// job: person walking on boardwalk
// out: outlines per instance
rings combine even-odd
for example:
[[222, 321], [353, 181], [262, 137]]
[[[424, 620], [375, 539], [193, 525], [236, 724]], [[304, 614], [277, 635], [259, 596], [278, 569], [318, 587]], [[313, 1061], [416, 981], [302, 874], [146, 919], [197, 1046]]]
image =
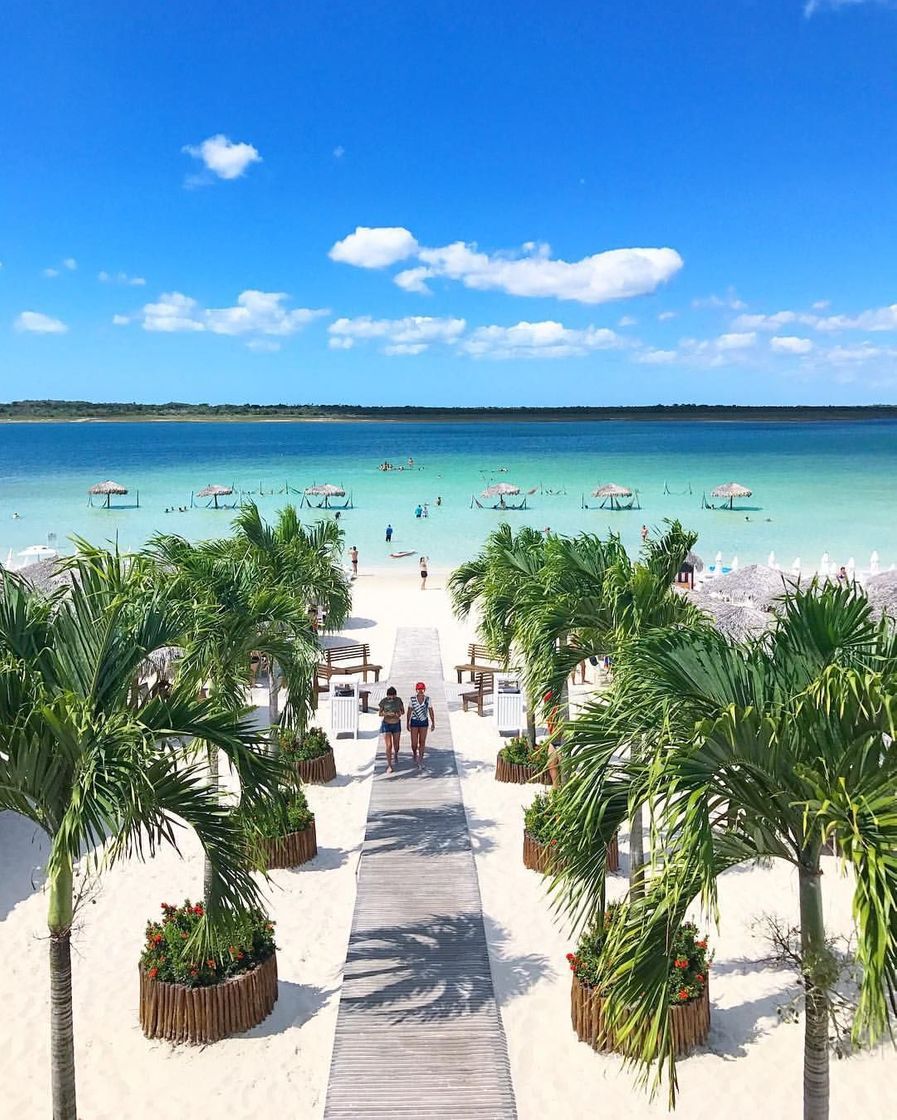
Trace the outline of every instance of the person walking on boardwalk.
[[418, 767], [422, 764], [425, 751], [427, 736], [430, 729], [435, 730], [435, 714], [429, 697], [426, 693], [426, 683], [418, 681], [415, 686], [415, 694], [410, 698], [407, 713], [407, 727], [410, 733], [411, 741], [412, 756]]
[[349, 554], [353, 575], [357, 576], [358, 572], [358, 557], [359, 555], [357, 546], [353, 545], [350, 550]]
[[426, 555], [422, 555], [419, 562], [421, 585], [421, 590], [426, 590], [426, 583], [428, 576], [428, 558]]
[[381, 719], [381, 732], [384, 736], [387, 764], [387, 772], [391, 774], [394, 770], [394, 763], [397, 759], [400, 743], [402, 724], [402, 718], [405, 713], [405, 708], [402, 700], [398, 698], [396, 687], [390, 686], [387, 690], [386, 696], [381, 700], [378, 713]]

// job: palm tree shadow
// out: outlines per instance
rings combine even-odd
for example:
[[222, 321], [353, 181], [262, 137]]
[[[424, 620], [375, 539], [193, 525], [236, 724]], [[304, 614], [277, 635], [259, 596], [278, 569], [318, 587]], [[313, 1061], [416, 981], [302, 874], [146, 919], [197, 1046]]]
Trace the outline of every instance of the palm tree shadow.
[[[344, 865], [347, 861], [349, 854], [347, 850], [339, 848], [325, 848], [319, 847], [316, 856], [311, 860], [294, 868], [289, 869], [290, 874], [299, 875], [322, 871], [336, 870]], [[358, 851], [357, 847], [353, 851]]]
[[290, 981], [278, 980], [278, 999], [270, 1015], [261, 1023], [239, 1037], [248, 1038], [263, 1038], [282, 1033], [292, 1028], [301, 1027], [319, 1013], [338, 989], [327, 990], [311, 985], [297, 984]]
[[4, 920], [17, 904], [23, 901], [42, 888], [45, 881], [45, 866], [49, 853], [50, 843], [46, 834], [31, 821], [21, 815], [11, 812], [0, 812], [0, 921]]
[[368, 618], [353, 616], [344, 623], [342, 629], [347, 630], [370, 628], [377, 625], [376, 621]]
[[496, 990], [493, 986], [493, 970], [502, 1004], [522, 994], [551, 968], [548, 959], [540, 954], [510, 955], [506, 952], [507, 933], [500, 927], [490, 922], [493, 943], [487, 951], [483, 917], [478, 911], [449, 916], [431, 917], [412, 924], [380, 927], [364, 932], [356, 930], [347, 953], [342, 999], [344, 1006], [374, 1021], [393, 1025], [405, 1022], [437, 1022], [470, 1016], [497, 1006]]
[[422, 855], [436, 855], [465, 852], [471, 850], [471, 832], [476, 834], [476, 849], [479, 854], [494, 849], [494, 841], [490, 835], [496, 827], [495, 821], [470, 816], [469, 822], [462, 805], [449, 803], [441, 806], [412, 806], [379, 810], [369, 818], [365, 839], [365, 854], [382, 854], [392, 852], [412, 853]]
[[781, 1026], [781, 1021], [761, 1025], [759, 1020], [776, 1016], [777, 1011], [794, 999], [801, 990], [799, 985], [795, 982], [780, 990], [756, 999], [725, 1008], [712, 1005], [711, 1030], [707, 1046], [710, 1052], [728, 1058], [742, 1057], [746, 1055], [748, 1045]]

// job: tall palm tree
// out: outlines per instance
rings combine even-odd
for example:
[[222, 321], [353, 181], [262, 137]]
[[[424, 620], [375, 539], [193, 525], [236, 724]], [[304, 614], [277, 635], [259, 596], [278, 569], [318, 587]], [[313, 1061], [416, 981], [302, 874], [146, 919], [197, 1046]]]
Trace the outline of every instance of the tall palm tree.
[[[251, 565], [258, 580], [270, 589], [294, 596], [299, 605], [317, 604], [324, 608], [330, 628], [340, 628], [348, 617], [351, 607], [351, 591], [341, 565], [344, 536], [336, 522], [323, 520], [306, 527], [301, 524], [296, 508], [290, 504], [281, 509], [273, 526], [266, 525], [254, 503], [248, 503], [242, 507], [233, 523], [234, 535], [222, 542], [224, 548]], [[269, 720], [273, 726], [279, 719], [279, 694], [282, 684], [279, 662], [269, 660]]]
[[[529, 527], [522, 527], [515, 535], [509, 524], [503, 523], [487, 537], [480, 552], [476, 557], [453, 570], [449, 579], [448, 586], [455, 614], [460, 618], [467, 618], [476, 609], [479, 613], [479, 634], [496, 659], [509, 664], [517, 646], [519, 610], [525, 589], [539, 585], [539, 575], [544, 563], [546, 542], [541, 533]], [[528, 738], [535, 745], [535, 694], [530, 690], [527, 700]]]
[[52, 1109], [54, 1120], [77, 1120], [71, 978], [71, 929], [76, 906], [74, 870], [77, 859], [91, 851], [98, 867], [125, 855], [150, 856], [161, 843], [177, 846], [177, 822], [184, 822], [196, 832], [209, 862], [208, 922], [225, 927], [246, 907], [260, 904], [240, 830], [209, 789], [179, 744], [194, 736], [225, 752], [239, 775], [247, 802], [276, 795], [279, 769], [254, 746], [255, 735], [240, 712], [227, 712], [196, 696], [195, 690], [175, 684], [167, 698], [155, 697], [140, 703], [131, 685], [144, 659], [175, 642], [184, 627], [179, 607], [164, 587], [153, 584], [142, 561], [125, 564], [119, 556], [95, 551], [72, 561], [72, 583], [48, 600], [8, 573], [0, 575], [0, 807], [26, 816], [47, 833], [51, 844], [47, 869], [50, 972]]
[[[781, 620], [768, 637], [734, 645], [710, 628], [645, 633], [631, 650], [624, 688], [577, 720], [571, 750], [577, 780], [563, 794], [565, 868], [554, 885], [581, 918], [603, 907], [604, 868], [600, 844], [633, 797], [652, 800], [665, 854], [645, 897], [631, 902], [608, 937], [599, 976], [610, 1030], [629, 1037], [643, 1072], [669, 1073], [671, 1094], [675, 1093], [675, 1065], [667, 1002], [667, 962], [671, 938], [695, 900], [715, 914], [717, 876], [739, 862], [779, 859], [794, 867], [798, 880], [805, 1023], [803, 1113], [806, 1120], [828, 1118], [828, 998], [836, 976], [824, 929], [820, 852], [830, 839], [853, 872], [857, 954], [863, 972], [854, 1031], [856, 1038], [876, 1039], [888, 1030], [888, 1012], [897, 999], [897, 813], [893, 808], [897, 782], [897, 640], [889, 627], [873, 623], [867, 601], [853, 589], [828, 586], [798, 593], [783, 603]], [[620, 760], [616, 746], [654, 725], [651, 755]]]

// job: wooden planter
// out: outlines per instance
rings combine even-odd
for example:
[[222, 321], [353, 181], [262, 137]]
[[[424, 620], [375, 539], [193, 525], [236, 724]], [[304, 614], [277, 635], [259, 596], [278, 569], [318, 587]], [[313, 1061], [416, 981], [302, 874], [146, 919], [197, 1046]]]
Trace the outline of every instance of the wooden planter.
[[[524, 829], [523, 848], [523, 862], [525, 867], [546, 874], [554, 870], [554, 862], [552, 846], [536, 839]], [[607, 872], [612, 873], [619, 871], [619, 857], [617, 835], [616, 832], [607, 847]]]
[[[603, 1000], [594, 991], [581, 983], [575, 974], [572, 978], [571, 997], [571, 1013], [573, 1027], [579, 1039], [587, 1043], [597, 1050], [624, 1052], [627, 1044], [617, 1044], [612, 1033], [606, 1035], [602, 1015]], [[702, 994], [696, 999], [670, 1008], [670, 1025], [677, 1057], [682, 1057], [695, 1047], [705, 1042], [710, 1029], [710, 1010], [708, 986], [706, 982]]]
[[500, 782], [521, 784], [530, 783], [540, 783], [551, 786], [551, 779], [547, 769], [541, 770], [535, 766], [507, 762], [499, 753], [496, 763], [495, 778]]
[[336, 778], [336, 771], [334, 753], [332, 747], [328, 747], [325, 753], [311, 760], [304, 760], [296, 762], [296, 772], [301, 781], [313, 784], [324, 784]]
[[317, 853], [316, 832], [315, 823], [313, 820], [310, 825], [301, 831], [290, 833], [282, 837], [257, 841], [261, 857], [268, 870], [292, 868], [311, 860]]
[[147, 1038], [159, 1038], [174, 1042], [209, 1043], [246, 1031], [262, 1022], [270, 1013], [277, 999], [278, 987], [276, 953], [272, 955], [253, 969], [213, 986], [191, 988], [185, 985], [153, 980], [140, 968], [139, 1015], [141, 1028]]

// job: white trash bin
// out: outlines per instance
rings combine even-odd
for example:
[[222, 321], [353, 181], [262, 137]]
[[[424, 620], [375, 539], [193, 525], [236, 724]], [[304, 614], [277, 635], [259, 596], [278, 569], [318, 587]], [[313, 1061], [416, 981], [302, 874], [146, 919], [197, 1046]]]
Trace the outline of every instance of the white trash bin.
[[510, 732], [521, 734], [525, 725], [524, 708], [524, 693], [519, 675], [512, 673], [494, 673], [493, 712], [499, 733]]
[[361, 678], [356, 676], [344, 676], [331, 678], [330, 721], [331, 732], [336, 736], [347, 733], [357, 740], [359, 723], [359, 691]]

